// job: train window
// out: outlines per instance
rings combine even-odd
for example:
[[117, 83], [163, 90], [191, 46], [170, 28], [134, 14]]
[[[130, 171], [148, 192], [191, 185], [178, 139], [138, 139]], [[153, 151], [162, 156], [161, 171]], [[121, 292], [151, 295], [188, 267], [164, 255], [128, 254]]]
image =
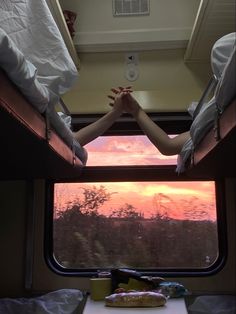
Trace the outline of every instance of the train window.
[[[105, 136], [97, 138], [96, 140], [86, 145], [87, 152], [89, 152], [87, 166], [97, 166], [104, 165], [102, 166], [141, 165], [175, 165], [177, 160], [177, 156], [165, 156], [159, 153], [157, 149], [151, 143], [147, 137], [143, 135], [131, 135], [127, 136]], [[176, 136], [174, 135], [170, 135], [171, 137]]]
[[47, 229], [47, 237], [51, 243], [48, 247], [50, 265], [55, 269], [65, 274], [90, 275], [100, 269], [109, 269], [122, 267], [135, 269], [150, 274], [179, 274], [180, 272], [194, 275], [214, 270], [222, 259], [221, 234], [219, 226], [219, 212], [217, 186], [216, 182], [212, 180], [191, 180], [175, 175], [176, 156], [171, 158], [160, 155], [146, 137], [141, 135], [135, 136], [106, 136], [98, 138], [87, 146], [89, 154], [88, 167], [85, 168], [81, 177], [71, 182], [53, 182], [50, 186], [53, 197], [49, 199], [51, 203], [51, 233]]

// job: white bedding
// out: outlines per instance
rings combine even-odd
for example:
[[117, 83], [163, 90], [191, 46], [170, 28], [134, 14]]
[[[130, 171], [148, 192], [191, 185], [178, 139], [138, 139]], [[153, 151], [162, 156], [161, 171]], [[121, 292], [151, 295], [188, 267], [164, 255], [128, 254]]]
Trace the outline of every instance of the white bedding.
[[216, 115], [216, 102], [214, 96], [210, 101], [203, 105], [200, 111], [193, 121], [193, 122], [190, 128], [190, 138], [185, 142], [179, 155], [177, 161], [177, 165], [176, 172], [181, 173], [185, 171], [188, 166], [187, 164], [193, 153], [195, 148], [200, 142], [208, 131], [213, 127]]
[[78, 76], [77, 70], [70, 56], [59, 31], [52, 17], [45, 0], [0, 0], [0, 66], [34, 107], [41, 113], [46, 112], [49, 118], [50, 123], [56, 131], [81, 160], [83, 164], [86, 164], [87, 158], [87, 152], [74, 138], [69, 126], [66, 124], [64, 119], [59, 116], [55, 110], [55, 106], [58, 102], [61, 95], [71, 88]]
[[48, 89], [38, 81], [37, 74], [37, 70], [35, 66], [25, 58], [23, 54], [17, 47], [7, 34], [0, 27], [0, 67], [6, 72], [8, 76], [21, 91], [23, 94], [36, 109], [41, 113], [45, 112], [46, 109], [50, 100], [50, 95]]
[[50, 122], [53, 127], [58, 133], [61, 137], [74, 152], [76, 156], [80, 159], [84, 166], [86, 164], [87, 160], [87, 151], [82, 147], [81, 146], [78, 141], [75, 140], [72, 132], [68, 125], [67, 121], [65, 122], [69, 117], [65, 115], [60, 115], [51, 107], [50, 106], [48, 112], [49, 120]]
[[[184, 145], [178, 157], [176, 172], [180, 173], [185, 171], [187, 167], [186, 164], [193, 154], [194, 150], [210, 129], [213, 127], [218, 115], [221, 114], [236, 94], [236, 73], [235, 69], [236, 47], [236, 33], [231, 33], [219, 39], [214, 45], [212, 49], [211, 58], [212, 69], [218, 80], [218, 83], [215, 89], [213, 97], [206, 103], [202, 106], [200, 111], [194, 119], [190, 129], [190, 138]], [[193, 116], [195, 110], [189, 110], [190, 114]]]
[[59, 30], [52, 16], [45, 0], [0, 0], [0, 27], [5, 31], [25, 57], [29, 61], [37, 68], [37, 75], [39, 82], [47, 87], [50, 93], [50, 104], [54, 104], [58, 102], [59, 97], [71, 88], [78, 76], [77, 70], [69, 54]]
[[222, 74], [222, 76], [216, 89], [215, 94], [218, 110], [223, 111], [227, 105], [231, 102], [236, 95], [236, 46], [235, 44], [232, 55], [227, 64]]

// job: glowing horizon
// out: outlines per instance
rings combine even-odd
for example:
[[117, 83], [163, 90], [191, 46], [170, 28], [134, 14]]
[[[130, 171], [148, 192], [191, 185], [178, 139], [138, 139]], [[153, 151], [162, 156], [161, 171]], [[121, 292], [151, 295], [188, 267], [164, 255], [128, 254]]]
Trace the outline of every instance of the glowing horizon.
[[114, 166], [121, 165], [175, 165], [177, 162], [177, 156], [166, 156], [162, 155], [146, 136], [137, 136], [108, 136], [100, 137], [85, 146], [88, 152], [88, 159], [87, 166], [116, 165]]
[[[192, 182], [188, 182], [188, 189], [185, 182], [150, 182], [123, 182], [119, 182], [79, 183], [60, 183], [55, 185], [55, 208], [58, 210], [64, 210], [68, 208], [73, 204], [79, 203], [83, 201], [83, 189], [95, 187], [99, 190], [99, 187], [104, 186], [107, 192], [111, 194], [111, 199], [100, 207], [98, 212], [108, 217], [114, 209], [122, 208], [127, 204], [134, 206], [137, 212], [142, 214], [146, 218], [150, 218], [157, 213], [164, 214], [167, 212], [168, 217], [175, 219], [187, 219], [187, 214], [192, 212], [194, 207], [194, 215], [201, 217], [200, 220], [216, 220], [216, 216], [214, 186], [214, 182], [204, 182]], [[200, 214], [203, 210], [205, 214]]]
[[[111, 199], [99, 208], [99, 213], [108, 216], [115, 209], [120, 208], [126, 204], [130, 204], [135, 208], [137, 212], [142, 213], [145, 218], [150, 218], [158, 212], [164, 214], [166, 210], [169, 217], [175, 219], [185, 219], [193, 217], [201, 219], [216, 220], [215, 185], [213, 181], [200, 181], [186, 182], [110, 182], [88, 183], [61, 183], [55, 185], [55, 209], [60, 210], [65, 210], [71, 204], [75, 204], [78, 200], [82, 201], [83, 195], [83, 188], [88, 188], [104, 186], [107, 192], [111, 193]], [[163, 156], [158, 151], [145, 136], [118, 136], [110, 137], [100, 137], [86, 146], [89, 156], [87, 166], [112, 165], [165, 165], [176, 164], [177, 156]]]

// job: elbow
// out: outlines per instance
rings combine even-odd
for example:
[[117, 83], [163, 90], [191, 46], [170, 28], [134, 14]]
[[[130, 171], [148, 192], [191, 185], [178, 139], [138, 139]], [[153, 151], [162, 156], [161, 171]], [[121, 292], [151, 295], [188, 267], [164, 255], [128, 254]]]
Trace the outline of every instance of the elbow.
[[185, 139], [184, 138], [180, 140], [176, 141], [176, 138], [171, 139], [170, 137], [170, 139], [161, 145], [156, 145], [160, 153], [166, 156], [171, 156], [175, 155], [180, 154], [181, 151], [184, 143], [185, 143]]
[[171, 149], [166, 148], [168, 149], [158, 149], [161, 154], [167, 156], [171, 156], [179, 154], [180, 152], [179, 150], [173, 149], [169, 148]]
[[179, 154], [181, 152], [182, 146], [180, 147], [181, 146], [169, 145], [165, 145], [161, 146], [156, 146], [159, 151], [162, 155], [169, 156], [171, 156]]

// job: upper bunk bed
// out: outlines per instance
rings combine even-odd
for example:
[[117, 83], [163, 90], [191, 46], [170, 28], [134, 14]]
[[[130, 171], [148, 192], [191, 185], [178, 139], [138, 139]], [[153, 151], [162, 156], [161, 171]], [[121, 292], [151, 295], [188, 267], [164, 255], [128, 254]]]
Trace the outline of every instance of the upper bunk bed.
[[1, 147], [0, 162], [1, 164], [0, 179], [21, 179], [44, 178], [61, 178], [74, 177], [80, 174], [83, 164], [79, 157], [76, 156], [75, 151], [68, 146], [61, 137], [52, 127], [46, 117], [38, 112], [27, 100], [13, 83], [8, 78], [4, 71], [0, 70], [0, 131]]
[[[219, 39], [214, 45], [212, 49], [211, 57], [213, 73], [213, 83], [209, 84], [204, 93], [195, 110], [193, 118], [193, 122], [190, 129], [190, 133], [191, 137], [189, 141], [182, 150], [180, 154], [180, 161], [179, 168], [187, 175], [195, 177], [207, 177], [209, 178], [236, 177], [236, 84], [236, 33], [231, 33]], [[214, 96], [207, 102], [205, 96], [209, 93]]]
[[186, 171], [186, 174], [192, 176], [197, 177], [201, 177], [205, 176], [215, 179], [225, 177], [236, 177], [236, 97], [227, 107], [218, 120], [217, 125], [210, 129], [201, 141], [193, 151], [189, 167]]
[[86, 154], [84, 150], [74, 139], [72, 132], [68, 126], [55, 110], [55, 106], [60, 102], [60, 98], [73, 84], [78, 76], [77, 68], [70, 55], [58, 28], [45, 1], [34, 2], [27, 0], [17, 2], [4, 0], [0, 4], [0, 117], [1, 121], [0, 128], [1, 147], [2, 152], [0, 158], [1, 164], [0, 179], [64, 178], [78, 176], [85, 162]]

